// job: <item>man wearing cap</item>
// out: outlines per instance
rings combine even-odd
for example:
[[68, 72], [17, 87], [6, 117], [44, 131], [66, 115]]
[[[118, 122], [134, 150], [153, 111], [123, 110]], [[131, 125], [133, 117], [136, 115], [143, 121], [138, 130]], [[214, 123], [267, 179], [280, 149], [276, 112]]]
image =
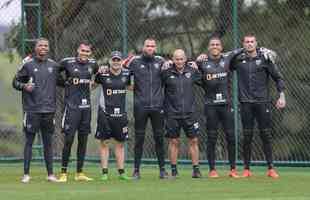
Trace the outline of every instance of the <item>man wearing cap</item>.
[[108, 170], [109, 148], [109, 142], [111, 138], [114, 141], [116, 161], [120, 180], [129, 180], [129, 177], [125, 174], [124, 165], [124, 143], [128, 137], [128, 129], [127, 125], [128, 123], [126, 107], [126, 90], [130, 83], [130, 77], [129, 70], [125, 69], [122, 69], [122, 54], [118, 51], [114, 51], [111, 53], [110, 66], [109, 70], [104, 73], [97, 74], [95, 80], [96, 84], [101, 84], [102, 88], [100, 99], [100, 103], [98, 109], [97, 128], [95, 136], [96, 139], [100, 140], [100, 149], [101, 159], [102, 175], [101, 180], [106, 181], [108, 180]]

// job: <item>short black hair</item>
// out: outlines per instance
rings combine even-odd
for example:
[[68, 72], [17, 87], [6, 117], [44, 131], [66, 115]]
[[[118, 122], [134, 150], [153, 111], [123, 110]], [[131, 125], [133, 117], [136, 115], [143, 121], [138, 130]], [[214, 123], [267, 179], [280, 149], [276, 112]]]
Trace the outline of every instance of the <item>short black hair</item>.
[[88, 47], [92, 48], [92, 44], [87, 40], [81, 40], [80, 44], [79, 42], [79, 48], [81, 45], [90, 46]]
[[216, 40], [220, 41], [221, 45], [222, 43], [222, 41], [220, 37], [216, 35], [212, 36], [211, 36], [209, 40], [208, 45], [209, 45], [212, 40]]
[[41, 38], [37, 38], [35, 44], [36, 45], [41, 41], [45, 41], [49, 42], [49, 40], [48, 39], [44, 37], [39, 37]]
[[257, 41], [256, 35], [253, 33], [248, 33], [244, 35], [242, 39], [243, 42], [245, 38], [248, 37], [254, 37]]

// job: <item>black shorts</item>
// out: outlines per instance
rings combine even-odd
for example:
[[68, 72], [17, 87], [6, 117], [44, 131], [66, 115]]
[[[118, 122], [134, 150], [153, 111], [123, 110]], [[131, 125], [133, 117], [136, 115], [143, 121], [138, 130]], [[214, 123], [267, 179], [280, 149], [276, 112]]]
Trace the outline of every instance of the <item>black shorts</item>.
[[89, 108], [82, 109], [78, 108], [72, 108], [66, 107], [65, 111], [63, 116], [62, 123], [63, 132], [66, 134], [74, 134], [77, 130], [79, 134], [90, 134], [91, 132], [91, 109]]
[[206, 126], [206, 127], [208, 131], [217, 131], [220, 122], [225, 132], [230, 131], [234, 131], [234, 112], [232, 108], [230, 106], [226, 105], [205, 105]]
[[194, 114], [193, 114], [182, 117], [175, 117], [167, 116], [166, 121], [166, 137], [169, 138], [179, 138], [181, 130], [182, 128], [188, 138], [193, 138], [198, 137], [199, 131], [199, 124], [198, 120], [195, 116]]
[[36, 133], [40, 131], [44, 134], [47, 133], [54, 133], [55, 125], [54, 117], [54, 113], [38, 113], [26, 112], [24, 113], [23, 126], [24, 132], [28, 134], [31, 133], [35, 134]]
[[113, 117], [106, 113], [100, 108], [98, 110], [97, 124], [97, 128], [95, 136], [96, 139], [103, 140], [107, 140], [113, 138], [117, 141], [122, 142], [123, 142], [128, 139], [128, 121], [126, 113], [121, 116], [115, 117], [113, 115]]

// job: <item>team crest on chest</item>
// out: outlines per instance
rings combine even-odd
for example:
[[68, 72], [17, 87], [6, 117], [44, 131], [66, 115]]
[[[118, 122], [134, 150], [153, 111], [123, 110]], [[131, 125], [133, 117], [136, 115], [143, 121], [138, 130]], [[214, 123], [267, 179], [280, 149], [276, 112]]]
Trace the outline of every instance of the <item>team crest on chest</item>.
[[34, 68], [34, 72], [37, 72], [39, 70], [36, 68]]
[[220, 61], [219, 65], [224, 68], [225, 64], [226, 63], [222, 60], [223, 61]]
[[76, 68], [74, 68], [74, 72], [78, 72], [79, 70]]
[[185, 77], [188, 78], [192, 77], [191, 76], [191, 73], [187, 72], [189, 73], [185, 73]]
[[112, 83], [112, 80], [109, 78], [107, 78], [106, 81], [106, 83]]
[[145, 65], [140, 65], [141, 70], [142, 69], [145, 68]]
[[53, 68], [52, 67], [48, 67], [48, 72], [51, 73], [53, 72]]
[[262, 62], [260, 59], [255, 61], [256, 63], [256, 65], [260, 65]]
[[126, 77], [122, 77], [121, 79], [124, 84], [127, 80], [127, 78]]
[[88, 67], [88, 71], [91, 75], [93, 71], [94, 70], [90, 67]]
[[155, 63], [154, 66], [156, 69], [159, 69], [159, 64], [157, 63]]

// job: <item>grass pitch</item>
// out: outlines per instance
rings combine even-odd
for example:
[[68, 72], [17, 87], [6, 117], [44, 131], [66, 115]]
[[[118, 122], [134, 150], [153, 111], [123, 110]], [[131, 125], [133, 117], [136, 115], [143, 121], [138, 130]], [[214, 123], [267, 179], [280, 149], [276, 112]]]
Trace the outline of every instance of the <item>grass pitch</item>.
[[[0, 199], [3, 200], [86, 200], [101, 200], [105, 199], [118, 200], [174, 200], [240, 200], [310, 200], [310, 170], [307, 168], [278, 168], [281, 177], [276, 180], [271, 179], [265, 176], [265, 168], [261, 167], [256, 167], [252, 169], [254, 176], [248, 179], [242, 178], [236, 179], [232, 179], [227, 176], [228, 170], [220, 166], [219, 170], [220, 178], [216, 179], [204, 178], [200, 179], [191, 179], [191, 166], [179, 166], [180, 178], [173, 180], [160, 180], [158, 177], [158, 169], [154, 166], [143, 166], [141, 173], [142, 177], [141, 180], [124, 182], [117, 179], [117, 170], [114, 168], [109, 169], [110, 180], [106, 182], [100, 181], [100, 171], [99, 164], [87, 163], [85, 167], [85, 172], [91, 177], [96, 179], [91, 182], [78, 182], [74, 181], [74, 173], [69, 174], [69, 179], [67, 183], [49, 183], [45, 180], [46, 176], [44, 166], [37, 163], [33, 163], [31, 169], [31, 174], [32, 178], [31, 183], [27, 184], [20, 183], [20, 179], [22, 174], [22, 164], [0, 164]], [[202, 172], [205, 178], [207, 173], [207, 166], [202, 166]], [[55, 164], [55, 171], [59, 173], [59, 165]], [[70, 171], [74, 172], [75, 167], [71, 165]], [[131, 173], [131, 168], [126, 172]]]

